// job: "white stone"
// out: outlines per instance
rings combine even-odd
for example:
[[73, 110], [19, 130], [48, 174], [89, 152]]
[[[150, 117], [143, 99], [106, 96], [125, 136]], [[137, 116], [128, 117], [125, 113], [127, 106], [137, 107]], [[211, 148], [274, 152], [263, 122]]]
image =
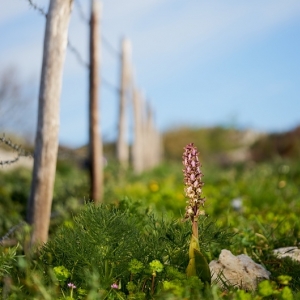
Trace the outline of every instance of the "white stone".
[[250, 290], [255, 290], [259, 282], [263, 280], [268, 279], [271, 273], [265, 269], [262, 265], [255, 263], [249, 256], [242, 254], [235, 257], [229, 250], [223, 249], [221, 252], [218, 260], [211, 261], [209, 265], [212, 276], [212, 281], [218, 284], [222, 288], [226, 288], [226, 286], [234, 286], [241, 289]]
[[273, 250], [273, 253], [279, 258], [289, 257], [294, 260], [300, 262], [300, 249], [297, 248], [299, 247], [290, 246], [292, 247], [284, 247]]
[[232, 200], [231, 203], [232, 208], [236, 211], [241, 212], [243, 209], [243, 203], [241, 198], [236, 198]]

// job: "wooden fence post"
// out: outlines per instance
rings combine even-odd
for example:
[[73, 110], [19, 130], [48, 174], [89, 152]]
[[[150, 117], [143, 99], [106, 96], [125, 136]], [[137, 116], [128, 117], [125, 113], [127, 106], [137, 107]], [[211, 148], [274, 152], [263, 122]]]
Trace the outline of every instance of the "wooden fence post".
[[153, 160], [155, 148], [153, 134], [153, 126], [154, 128], [153, 119], [153, 112], [151, 106], [149, 102], [147, 102], [146, 111], [146, 126], [147, 146], [147, 152], [146, 157], [147, 165], [147, 169], [151, 169], [153, 166]]
[[129, 161], [129, 148], [128, 143], [126, 139], [127, 138], [126, 133], [127, 129], [126, 110], [128, 103], [128, 96], [130, 85], [130, 77], [129, 58], [131, 45], [130, 47], [130, 41], [124, 38], [122, 42], [121, 65], [121, 76], [120, 93], [119, 116], [118, 130], [117, 147], [117, 158], [120, 164], [123, 168], [127, 168]]
[[38, 123], [37, 127], [34, 160], [34, 164], [31, 188], [28, 204], [27, 213], [27, 219], [29, 223], [33, 225], [33, 229], [31, 239], [31, 245], [39, 244], [47, 242], [51, 210], [56, 168], [58, 145], [59, 123], [59, 107], [62, 79], [63, 68], [67, 43], [67, 36], [71, 10], [73, 0], [51, 0], [49, 6], [45, 30], [43, 60], [39, 94]]
[[138, 174], [142, 172], [144, 168], [143, 161], [143, 127], [142, 103], [141, 94], [135, 87], [133, 90], [133, 99], [134, 121], [134, 138], [132, 148], [132, 157], [133, 169], [136, 174]]
[[102, 202], [103, 194], [103, 149], [102, 138], [100, 137], [99, 122], [98, 100], [99, 94], [99, 85], [100, 81], [99, 70], [99, 53], [100, 49], [99, 18], [100, 9], [98, 0], [91, 0], [91, 8], [90, 31], [90, 63], [89, 86], [89, 159], [90, 171], [91, 193], [91, 198], [96, 204]]
[[143, 135], [146, 137], [144, 143], [144, 169], [148, 169], [152, 168], [156, 166], [161, 162], [162, 154], [162, 147], [160, 134], [156, 127], [154, 123], [154, 118], [152, 109], [149, 103], [147, 103], [146, 108], [146, 118], [143, 131]]
[[163, 152], [162, 143], [162, 138], [160, 133], [156, 127], [154, 126], [153, 130], [154, 148], [154, 157], [153, 166], [156, 166], [160, 164], [162, 159]]

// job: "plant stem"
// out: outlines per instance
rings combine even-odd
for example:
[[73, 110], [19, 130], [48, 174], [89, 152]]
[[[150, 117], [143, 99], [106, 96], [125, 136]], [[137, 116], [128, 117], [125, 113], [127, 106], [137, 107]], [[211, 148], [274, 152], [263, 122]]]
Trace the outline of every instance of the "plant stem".
[[155, 275], [152, 275], [152, 283], [151, 290], [152, 296], [154, 293], [154, 285], [155, 279]]
[[148, 279], [145, 279], [145, 280], [142, 286], [142, 292], [144, 292], [145, 286]]
[[195, 238], [198, 239], [198, 218], [193, 217], [192, 226], [192, 233]]

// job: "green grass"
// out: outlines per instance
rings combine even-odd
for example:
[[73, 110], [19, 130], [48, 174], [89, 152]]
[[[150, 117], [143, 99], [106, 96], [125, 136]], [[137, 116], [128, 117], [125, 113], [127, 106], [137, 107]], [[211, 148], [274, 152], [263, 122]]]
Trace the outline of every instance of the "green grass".
[[[72, 296], [81, 299], [141, 299], [145, 297], [157, 299], [271, 299], [293, 299], [286, 296], [292, 291], [294, 299], [299, 299], [300, 285], [300, 264], [287, 259], [281, 260], [272, 255], [272, 250], [278, 247], [291, 246], [299, 246], [300, 238], [300, 161], [276, 159], [272, 161], [257, 164], [248, 163], [223, 167], [202, 160], [204, 177], [203, 194], [206, 198], [206, 212], [209, 217], [203, 219], [200, 228], [201, 243], [208, 261], [217, 258], [222, 248], [230, 249], [235, 255], [244, 253], [265, 266], [272, 274], [270, 285], [264, 283], [256, 293], [251, 294], [231, 289], [225, 293], [215, 288], [207, 289], [197, 281], [188, 283], [183, 277], [187, 260], [186, 253], [189, 237], [189, 225], [181, 222], [186, 203], [183, 191], [183, 182], [181, 161], [169, 162], [139, 176], [132, 173], [119, 174], [116, 166], [111, 162], [105, 170], [105, 200], [108, 206], [93, 219], [90, 215], [86, 215], [89, 209], [84, 204], [89, 198], [87, 172], [68, 162], [60, 162], [58, 166], [55, 187], [53, 209], [57, 216], [51, 221], [50, 240], [41, 254], [30, 261], [22, 251], [22, 235], [26, 231], [18, 231], [11, 237], [16, 237], [21, 243], [17, 250], [17, 257], [13, 255], [14, 248], [0, 248], [4, 267], [1, 276], [3, 290], [8, 289], [7, 277], [11, 276], [10, 299], [57, 299], [69, 296], [71, 290], [65, 285], [71, 280], [79, 286]], [[24, 218], [30, 185], [30, 172], [25, 170], [2, 173], [0, 179], [0, 204], [1, 236]], [[166, 250], [173, 267], [156, 274], [154, 285], [155, 294], [152, 294], [152, 277], [148, 266], [154, 259], [166, 264]], [[65, 281], [59, 282], [53, 271], [54, 266], [64, 266], [72, 274]], [[134, 275], [132, 280], [129, 265], [134, 258], [143, 264], [139, 275]], [[242, 206], [240, 210], [235, 210], [232, 206], [232, 200], [237, 198], [241, 200]], [[281, 275], [287, 275], [291, 277], [286, 286], [277, 278]], [[115, 281], [122, 286], [117, 291], [109, 287]], [[106, 254], [115, 252], [115, 256], [111, 257]], [[108, 222], [108, 228], [102, 222]]]

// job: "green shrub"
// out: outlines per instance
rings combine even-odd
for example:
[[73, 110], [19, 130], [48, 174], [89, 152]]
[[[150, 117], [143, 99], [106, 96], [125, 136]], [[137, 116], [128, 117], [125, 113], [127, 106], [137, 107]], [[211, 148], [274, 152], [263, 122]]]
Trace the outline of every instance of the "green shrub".
[[[84, 290], [92, 290], [93, 280], [90, 278], [97, 278], [97, 293], [110, 293], [121, 292], [127, 295], [137, 294], [141, 293], [147, 296], [163, 291], [163, 284], [166, 280], [170, 282], [165, 289], [169, 291], [176, 281], [185, 277], [186, 281], [185, 271], [188, 261], [188, 248], [190, 240], [190, 224], [184, 223], [179, 220], [167, 221], [162, 218], [158, 219], [151, 215], [134, 214], [129, 210], [118, 209], [110, 205], [96, 207], [91, 204], [87, 204], [84, 210], [74, 218], [73, 223], [64, 224], [46, 245], [41, 249], [39, 265], [43, 266], [44, 272], [50, 274], [48, 270], [65, 270], [64, 280], [57, 278], [61, 285], [62, 291], [68, 291], [67, 282], [71, 282]], [[208, 221], [204, 216], [199, 223], [200, 243], [204, 250], [208, 250], [212, 241], [219, 243], [219, 249], [229, 244], [232, 233], [217, 228], [212, 221]], [[179, 289], [185, 290], [185, 285], [193, 284], [183, 281]], [[47, 282], [51, 282], [50, 276]]]

